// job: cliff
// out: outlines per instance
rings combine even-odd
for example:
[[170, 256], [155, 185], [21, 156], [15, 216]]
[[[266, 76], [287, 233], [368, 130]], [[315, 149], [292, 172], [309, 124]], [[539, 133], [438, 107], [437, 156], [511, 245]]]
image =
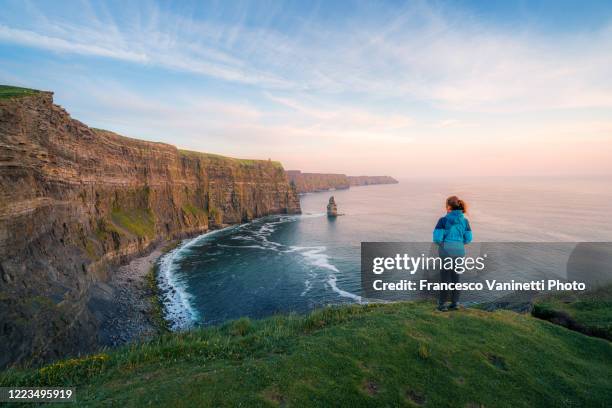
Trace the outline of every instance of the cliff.
[[347, 176], [343, 174], [307, 173], [303, 173], [299, 170], [287, 170], [286, 173], [289, 180], [296, 188], [298, 193], [302, 193], [324, 191], [336, 189], [347, 189], [351, 186], [356, 186], [380, 184], [396, 184], [399, 182], [390, 176]]
[[224, 225], [243, 222], [270, 214], [300, 212], [299, 199], [295, 190], [288, 182], [279, 162], [234, 159], [215, 155], [180, 150], [168, 144], [148, 142], [124, 137], [111, 132], [93, 129], [70, 117], [64, 109], [54, 104], [51, 92], [35, 92], [20, 96], [0, 97], [0, 366], [16, 363], [38, 363], [60, 356], [93, 350], [99, 345], [98, 329], [104, 316], [99, 295], [110, 289], [103, 283], [110, 278], [114, 266], [148, 250], [158, 241], [199, 234]]
[[288, 170], [286, 173], [289, 180], [296, 188], [299, 194], [300, 193], [323, 191], [334, 189], [346, 189], [350, 187], [349, 181], [346, 175], [342, 174], [305, 173], [298, 170]]
[[349, 185], [354, 186], [373, 185], [380, 184], [395, 184], [399, 183], [397, 180], [389, 176], [348, 176]]

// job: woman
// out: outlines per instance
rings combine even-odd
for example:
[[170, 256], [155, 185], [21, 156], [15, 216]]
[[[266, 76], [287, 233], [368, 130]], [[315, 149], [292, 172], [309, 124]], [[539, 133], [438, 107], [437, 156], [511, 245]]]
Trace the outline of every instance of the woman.
[[[446, 204], [447, 216], [440, 218], [433, 232], [433, 242], [439, 245], [439, 255], [444, 259], [443, 264], [447, 264], [449, 258], [465, 257], [465, 250], [464, 245], [472, 242], [472, 232], [469, 222], [464, 215], [467, 211], [467, 204], [456, 196], [447, 197]], [[459, 297], [459, 290], [441, 290], [439, 295], [438, 310], [442, 311], [451, 310], [456, 310]], [[441, 268], [440, 273], [440, 281], [444, 283], [459, 283], [459, 274], [452, 269]], [[447, 307], [446, 302], [450, 291], [451, 305]]]

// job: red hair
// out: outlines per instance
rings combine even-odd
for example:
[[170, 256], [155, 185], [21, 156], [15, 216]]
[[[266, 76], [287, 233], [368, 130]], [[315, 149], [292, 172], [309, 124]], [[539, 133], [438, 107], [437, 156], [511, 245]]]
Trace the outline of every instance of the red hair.
[[467, 206], [466, 202], [453, 195], [447, 198], [446, 203], [447, 207], [451, 208], [451, 210], [460, 210], [464, 213], [467, 213]]

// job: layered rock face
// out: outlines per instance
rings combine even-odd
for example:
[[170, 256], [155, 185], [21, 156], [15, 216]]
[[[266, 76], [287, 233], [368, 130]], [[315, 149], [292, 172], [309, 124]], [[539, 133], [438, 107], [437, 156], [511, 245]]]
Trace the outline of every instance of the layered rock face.
[[299, 170], [288, 170], [286, 173], [289, 180], [296, 188], [299, 193], [303, 193], [325, 191], [336, 189], [347, 189], [351, 186], [357, 186], [381, 184], [396, 184], [399, 182], [390, 176], [348, 176], [344, 174], [307, 173], [303, 173]]
[[296, 188], [299, 193], [313, 192], [320, 191], [325, 191], [333, 189], [346, 189], [350, 187], [349, 181], [346, 175], [342, 174], [307, 173], [303, 173], [299, 170], [288, 170], [286, 173], [289, 180]]
[[389, 176], [348, 176], [349, 185], [354, 186], [373, 185], [380, 184], [395, 184], [399, 183], [397, 180]]
[[337, 209], [337, 205], [333, 196], [331, 197], [330, 198], [327, 207], [327, 216], [330, 217], [336, 217], [338, 214]]
[[112, 266], [144, 252], [160, 240], [190, 236], [228, 224], [243, 222], [268, 214], [300, 213], [297, 191], [289, 183], [282, 167], [278, 162], [243, 160], [180, 150], [170, 145], [131, 139], [110, 132], [92, 129], [70, 117], [66, 111], [53, 103], [52, 93], [41, 92], [35, 95], [0, 100], [0, 367], [15, 363], [37, 363], [68, 354], [90, 351], [99, 346], [98, 331], [102, 314], [98, 311], [95, 296], [112, 273]]

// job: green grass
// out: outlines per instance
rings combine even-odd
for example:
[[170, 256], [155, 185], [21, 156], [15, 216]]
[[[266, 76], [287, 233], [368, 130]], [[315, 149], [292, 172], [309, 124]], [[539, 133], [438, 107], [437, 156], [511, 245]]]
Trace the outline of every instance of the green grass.
[[245, 166], [251, 167], [263, 164], [268, 163], [274, 167], [282, 169], [283, 168], [281, 163], [277, 161], [267, 160], [245, 159], [235, 158], [209, 153], [201, 152], [179, 149], [180, 153], [187, 156], [193, 156], [202, 158], [210, 160], [225, 161]]
[[136, 236], [152, 238], [155, 236], [155, 223], [153, 215], [151, 211], [147, 209], [136, 209], [126, 210], [114, 209], [111, 214], [111, 218], [114, 224], [126, 230]]
[[591, 292], [564, 292], [543, 297], [539, 299], [535, 302], [532, 314], [535, 316], [583, 333], [612, 340], [612, 285], [608, 285]]
[[99, 219], [95, 232], [97, 239], [102, 242], [107, 241], [112, 239], [112, 235], [115, 234], [119, 235], [123, 235], [121, 231], [119, 231], [115, 225], [105, 219]]
[[4, 85], [0, 85], [0, 99], [19, 97], [25, 96], [32, 95], [39, 93], [41, 91], [37, 90], [31, 89], [12, 86]]
[[307, 316], [289, 315], [254, 321], [245, 318], [220, 326], [179, 334], [166, 334], [146, 343], [79, 359], [66, 360], [39, 369], [10, 371], [0, 374], [0, 385], [34, 385], [76, 386], [80, 405], [149, 406], [343, 406], [356, 407], [400, 406], [505, 407], [574, 406], [605, 407], [612, 398], [611, 376], [612, 343], [578, 333], [536, 318], [507, 311], [489, 312], [470, 310], [445, 313], [435, 312], [433, 304], [420, 302], [321, 309]]
[[223, 211], [214, 207], [211, 206], [208, 211], [209, 215], [217, 224], [221, 224], [223, 219]]
[[187, 203], [183, 205], [183, 210], [187, 213], [191, 214], [194, 218], [207, 218], [207, 214], [205, 210], [201, 208], [190, 203]]

